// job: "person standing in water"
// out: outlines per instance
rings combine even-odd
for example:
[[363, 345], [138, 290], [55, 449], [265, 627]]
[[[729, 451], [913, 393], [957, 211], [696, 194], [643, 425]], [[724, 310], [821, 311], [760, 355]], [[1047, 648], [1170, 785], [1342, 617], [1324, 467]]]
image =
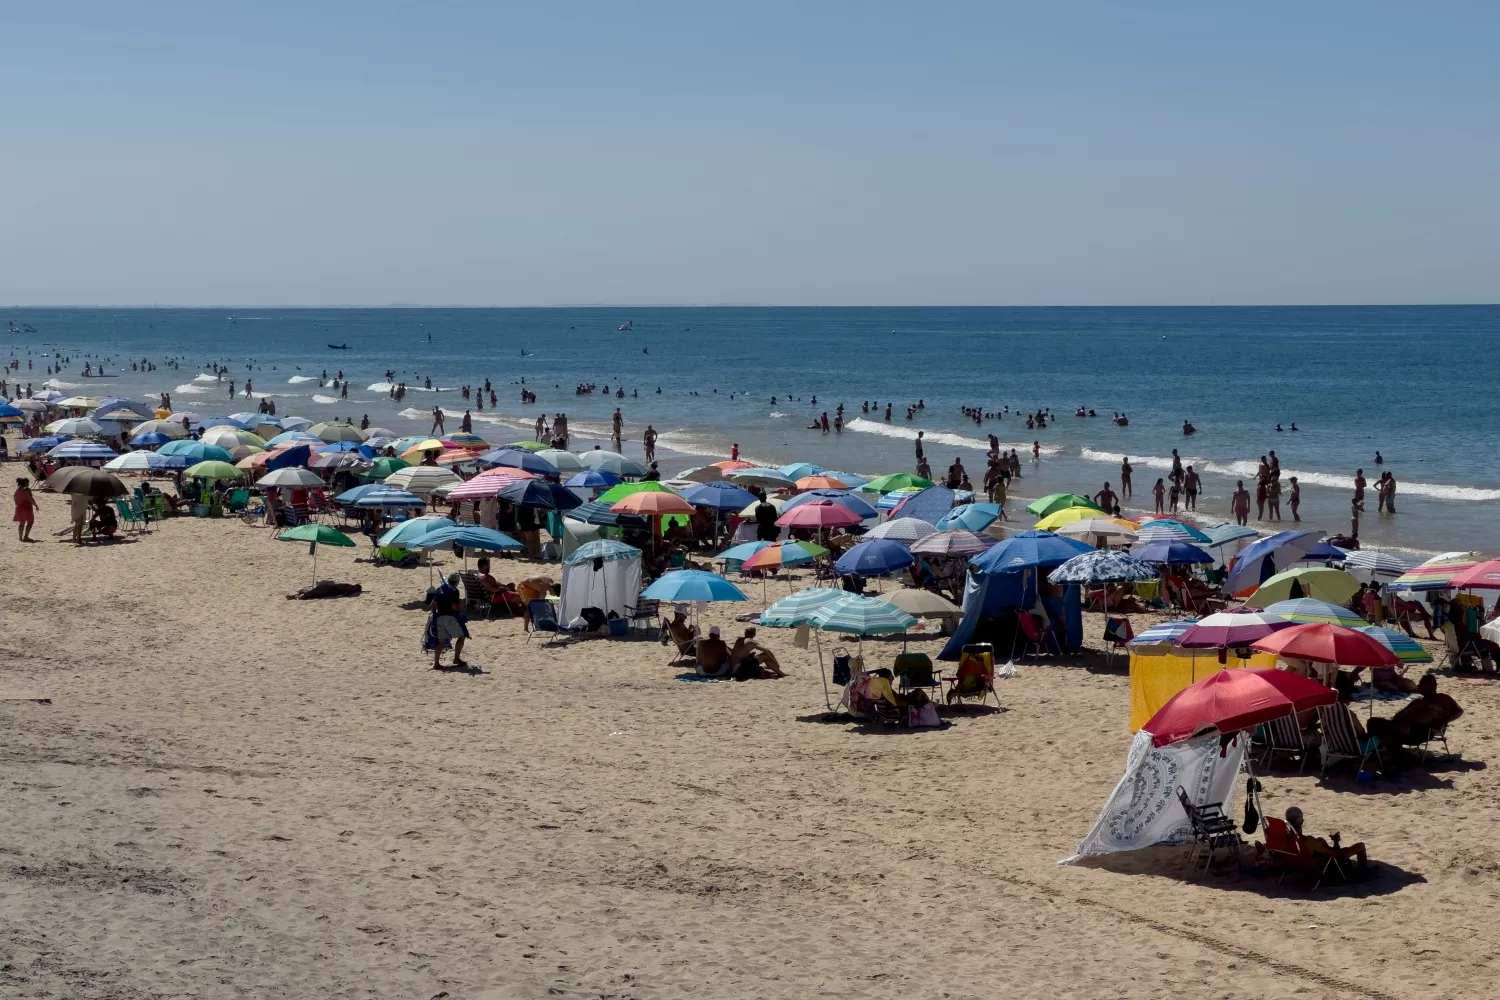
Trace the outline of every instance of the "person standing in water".
[[1246, 526], [1250, 507], [1250, 496], [1244, 485], [1243, 480], [1237, 480], [1236, 489], [1232, 497], [1232, 508], [1237, 526]]
[[1289, 481], [1288, 505], [1293, 517], [1294, 522], [1300, 522], [1300, 516], [1298, 512], [1300, 505], [1300, 486], [1296, 476], [1290, 476]]
[[1354, 481], [1354, 490], [1352, 502], [1356, 510], [1364, 511], [1364, 499], [1367, 483], [1362, 468], [1356, 470]]
[[1128, 459], [1128, 456], [1122, 456], [1122, 461], [1120, 469], [1121, 494], [1128, 498], [1133, 497], [1132, 481], [1133, 469]]

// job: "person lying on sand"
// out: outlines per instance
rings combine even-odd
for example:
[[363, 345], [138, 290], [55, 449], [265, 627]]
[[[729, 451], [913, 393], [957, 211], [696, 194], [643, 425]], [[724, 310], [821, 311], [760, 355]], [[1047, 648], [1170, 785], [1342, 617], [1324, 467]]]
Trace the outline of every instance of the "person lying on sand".
[[287, 600], [305, 600], [349, 596], [356, 596], [362, 593], [362, 585], [357, 583], [353, 584], [338, 583], [333, 581], [322, 581], [315, 585], [285, 596]]

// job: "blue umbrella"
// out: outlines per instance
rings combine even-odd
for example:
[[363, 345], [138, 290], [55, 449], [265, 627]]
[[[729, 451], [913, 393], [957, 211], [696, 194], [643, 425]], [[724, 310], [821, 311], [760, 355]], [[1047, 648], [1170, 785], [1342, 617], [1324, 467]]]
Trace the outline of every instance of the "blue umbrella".
[[274, 448], [286, 444], [301, 444], [305, 443], [314, 446], [320, 446], [324, 443], [321, 439], [300, 430], [288, 430], [274, 436], [267, 440], [268, 448]]
[[877, 500], [876, 507], [881, 510], [892, 510], [910, 497], [922, 491], [925, 487], [907, 486], [886, 493]]
[[794, 481], [807, 476], [821, 474], [823, 471], [821, 467], [810, 463], [800, 462], [782, 466], [777, 470], [783, 475]]
[[1043, 531], [1029, 530], [1017, 533], [971, 559], [968, 565], [979, 575], [1011, 571], [1029, 567], [1050, 567], [1060, 565], [1076, 555], [1094, 551], [1092, 547], [1079, 541]]
[[1156, 645], [1164, 643], [1172, 643], [1189, 628], [1199, 621], [1195, 618], [1170, 621], [1157, 624], [1136, 635], [1128, 644], [1133, 646]]
[[26, 440], [18, 446], [18, 452], [30, 452], [47, 451], [69, 439], [64, 436], [48, 436]]
[[63, 459], [86, 460], [112, 459], [118, 455], [114, 450], [102, 444], [79, 439], [62, 442], [47, 452], [49, 457]]
[[229, 426], [245, 430], [251, 429], [247, 423], [229, 416], [209, 416], [196, 421], [197, 426], [204, 429], [220, 426]]
[[559, 472], [558, 467], [551, 462], [523, 449], [513, 448], [500, 448], [484, 452], [478, 456], [478, 461], [486, 464], [517, 468], [536, 474], [556, 477]]
[[640, 515], [613, 512], [610, 508], [610, 504], [593, 501], [568, 510], [564, 517], [588, 524], [598, 526], [612, 526], [636, 528], [645, 528], [650, 526], [650, 520]]
[[905, 546], [895, 541], [877, 539], [856, 544], [841, 556], [834, 565], [840, 575], [857, 574], [864, 576], [881, 576], [904, 568], [915, 562], [915, 558]]
[[1206, 543], [1210, 542], [1209, 536], [1195, 527], [1186, 523], [1170, 519], [1156, 519], [1143, 524], [1137, 533], [1137, 540], [1141, 542], [1153, 542], [1162, 540], [1173, 541], [1188, 541]]
[[228, 451], [220, 447], [189, 439], [183, 439], [170, 442], [159, 449], [158, 454], [165, 455], [179, 455], [193, 459], [195, 463], [205, 461], [221, 461], [233, 464], [235, 460]]
[[408, 520], [389, 529], [380, 536], [377, 543], [380, 546], [404, 546], [411, 540], [419, 537], [437, 528], [455, 526], [455, 522], [448, 518], [437, 515], [426, 515]]
[[746, 597], [733, 583], [718, 575], [698, 570], [680, 570], [666, 573], [643, 591], [641, 596], [650, 599], [672, 601], [746, 601]]
[[568, 565], [577, 565], [590, 562], [597, 559], [608, 561], [639, 558], [641, 551], [634, 547], [612, 539], [597, 539], [580, 546], [563, 561]]
[[720, 481], [690, 487], [682, 490], [680, 495], [692, 505], [706, 507], [722, 511], [738, 511], [755, 502], [756, 496], [743, 488], [727, 482]]
[[168, 456], [163, 456], [156, 452], [150, 468], [165, 470], [183, 470], [196, 463], [191, 459], [182, 455]]
[[409, 549], [429, 549], [457, 543], [463, 548], [486, 551], [518, 550], [524, 547], [520, 542], [498, 531], [472, 524], [455, 525], [448, 527], [436, 527], [404, 542]]
[[173, 438], [159, 432], [150, 432], [141, 434], [130, 439], [130, 444], [137, 448], [161, 446], [170, 442]]
[[1074, 556], [1052, 571], [1047, 578], [1049, 582], [1056, 584], [1075, 584], [1090, 585], [1151, 580], [1158, 577], [1160, 571], [1141, 559], [1121, 552], [1109, 550], [1094, 550]]
[[565, 481], [564, 485], [571, 488], [608, 488], [623, 482], [621, 478], [609, 472], [595, 469], [585, 469]]
[[361, 444], [351, 441], [341, 441], [322, 445], [316, 448], [317, 454], [328, 454], [350, 452], [357, 452], [361, 450]]
[[972, 503], [953, 508], [936, 523], [938, 529], [944, 531], [959, 528], [977, 533], [982, 532], [999, 518], [1001, 505], [994, 503]]
[[1258, 537], [1259, 533], [1253, 529], [1231, 523], [1211, 525], [1204, 525], [1201, 530], [1207, 535], [1211, 546], [1218, 547], [1241, 539]]
[[[1291, 565], [1304, 553], [1318, 544], [1325, 534], [1321, 531], [1293, 529], [1274, 534], [1251, 544], [1239, 552], [1232, 561], [1230, 574], [1222, 586], [1231, 594], [1245, 593], [1257, 587], [1264, 578]], [[1267, 568], [1262, 562], [1266, 556], [1273, 556], [1273, 565]], [[1286, 554], [1281, 549], [1290, 549]]]
[[25, 412], [0, 399], [0, 418], [25, 418]]
[[839, 481], [843, 483], [846, 488], [856, 489], [869, 482], [870, 478], [847, 472], [832, 470], [834, 471], [825, 470], [822, 474]]
[[887, 601], [851, 594], [843, 594], [822, 604], [809, 618], [809, 624], [818, 629], [862, 636], [903, 632], [916, 625], [916, 618]]
[[519, 506], [564, 511], [581, 506], [584, 502], [570, 490], [557, 484], [538, 479], [514, 481], [499, 490], [498, 497]]
[[271, 456], [264, 464], [264, 468], [268, 471], [273, 471], [283, 468], [306, 466], [312, 457], [312, 446], [308, 444], [299, 444]]
[[377, 491], [390, 489], [379, 483], [371, 483], [355, 487], [339, 494], [332, 498], [335, 504], [346, 505], [354, 505], [363, 497]]
[[1195, 545], [1182, 541], [1158, 540], [1133, 547], [1132, 555], [1143, 562], [1172, 565], [1216, 562], [1215, 557]]
[[863, 518], [870, 518], [878, 515], [878, 511], [864, 499], [844, 490], [818, 489], [800, 493], [786, 501], [782, 508], [783, 513], [803, 503], [825, 500], [830, 500], [845, 507]]
[[1321, 541], [1306, 552], [1300, 561], [1317, 561], [1322, 562], [1344, 560], [1348, 554], [1343, 550], [1330, 544], [1326, 541]]
[[353, 505], [364, 509], [385, 508], [408, 508], [425, 506], [426, 502], [422, 497], [404, 490], [382, 486], [381, 489], [365, 493]]
[[759, 551], [774, 543], [767, 541], [752, 541], [736, 545], [718, 554], [717, 558], [728, 561], [743, 562]]

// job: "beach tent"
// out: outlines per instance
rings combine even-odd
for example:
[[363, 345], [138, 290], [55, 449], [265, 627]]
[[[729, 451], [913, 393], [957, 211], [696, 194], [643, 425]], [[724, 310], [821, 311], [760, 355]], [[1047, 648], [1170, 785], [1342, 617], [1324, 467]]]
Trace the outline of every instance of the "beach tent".
[[[970, 559], [963, 602], [964, 616], [939, 655], [942, 660], [958, 660], [964, 645], [970, 642], [982, 618], [999, 617], [1007, 612], [1033, 608], [1038, 602], [1038, 571], [1052, 570], [1077, 555], [1093, 551], [1091, 547], [1081, 542], [1046, 532], [1022, 531]], [[1082, 636], [1082, 620], [1078, 586], [1068, 585], [1061, 598], [1051, 597], [1042, 600], [1043, 606], [1058, 629], [1058, 637], [1064, 648], [1076, 648]]]
[[593, 607], [601, 609], [607, 617], [611, 612], [623, 619], [627, 617], [641, 591], [641, 574], [640, 551], [631, 546], [610, 539], [597, 539], [578, 547], [564, 560], [558, 614], [559, 620], [566, 623], [578, 618], [584, 608]]

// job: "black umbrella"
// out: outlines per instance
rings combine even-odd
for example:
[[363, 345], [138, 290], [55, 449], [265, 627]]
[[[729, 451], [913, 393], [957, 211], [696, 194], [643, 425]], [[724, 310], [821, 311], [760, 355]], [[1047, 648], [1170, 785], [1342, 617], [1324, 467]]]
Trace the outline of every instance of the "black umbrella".
[[554, 483], [536, 479], [514, 481], [501, 489], [497, 496], [518, 506], [564, 511], [581, 506], [583, 501], [570, 490]]
[[79, 494], [91, 497], [107, 498], [127, 495], [128, 491], [121, 481], [114, 475], [97, 469], [79, 466], [60, 469], [47, 479], [47, 486], [60, 493]]

